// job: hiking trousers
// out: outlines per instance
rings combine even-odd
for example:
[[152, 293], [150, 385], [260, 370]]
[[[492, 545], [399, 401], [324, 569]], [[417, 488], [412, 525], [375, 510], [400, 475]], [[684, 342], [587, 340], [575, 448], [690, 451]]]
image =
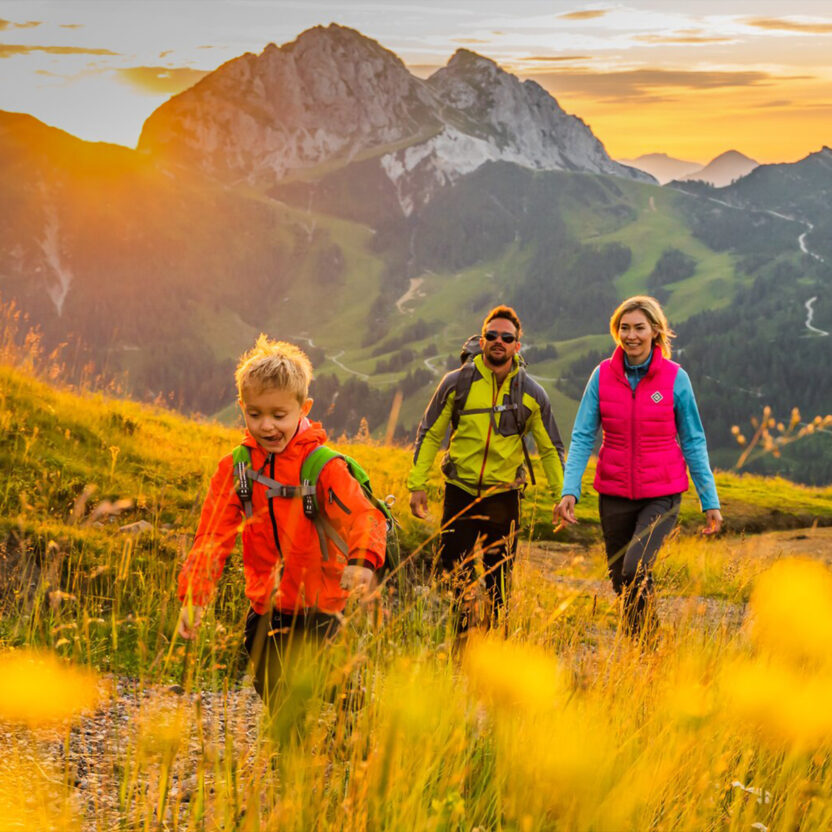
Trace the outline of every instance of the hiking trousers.
[[614, 591], [621, 596], [625, 626], [633, 633], [640, 632], [649, 618], [653, 624], [657, 623], [652, 575], [652, 571], [659, 549], [677, 522], [681, 501], [681, 494], [638, 500], [599, 494], [599, 510], [606, 551], [608, 570]]
[[450, 575], [458, 614], [457, 631], [462, 632], [468, 628], [470, 615], [462, 603], [477, 583], [475, 560], [477, 552], [481, 550], [485, 584], [491, 622], [496, 619], [506, 604], [512, 568], [515, 555], [519, 522], [520, 494], [516, 489], [479, 498], [448, 482], [445, 490], [439, 560], [442, 570]]
[[325, 642], [332, 639], [339, 629], [339, 622], [334, 616], [318, 611], [293, 614], [275, 610], [270, 614], [259, 614], [250, 608], [246, 619], [244, 646], [252, 663], [255, 689], [267, 706], [275, 707], [278, 697], [278, 690], [293, 662], [307, 658]]

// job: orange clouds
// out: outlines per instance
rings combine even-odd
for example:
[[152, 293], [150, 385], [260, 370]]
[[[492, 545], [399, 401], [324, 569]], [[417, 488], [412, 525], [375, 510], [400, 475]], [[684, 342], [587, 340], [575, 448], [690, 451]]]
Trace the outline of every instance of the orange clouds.
[[678, 32], [680, 33], [670, 35], [650, 34], [636, 35], [633, 40], [645, 43], [658, 44], [710, 44], [732, 42], [736, 38], [728, 37], [710, 36], [706, 35]]
[[519, 59], [523, 61], [534, 62], [561, 62], [582, 61], [591, 60], [591, 56], [573, 55], [567, 55], [563, 56], [530, 56]]
[[208, 70], [202, 70], [186, 67], [166, 67], [138, 66], [118, 70], [118, 75], [136, 89], [155, 94], [176, 94], [192, 86], [207, 74]]
[[581, 20], [596, 19], [604, 16], [611, 10], [607, 9], [596, 9], [594, 10], [586, 10], [567, 13], [558, 16], [562, 19], [571, 20]]
[[723, 71], [671, 70], [656, 68], [602, 72], [575, 68], [535, 74], [531, 76], [556, 95], [563, 93], [574, 93], [593, 96], [598, 100], [614, 101], [647, 99], [654, 100], [668, 100], [667, 95], [682, 90], [706, 90], [732, 87], [737, 88], [769, 86], [788, 81], [808, 80], [812, 76], [778, 76], [762, 71]]
[[44, 46], [9, 44], [0, 44], [0, 58], [7, 58], [15, 55], [26, 54], [33, 52], [41, 52], [56, 55], [81, 55], [114, 56], [120, 54], [107, 49], [88, 48], [69, 46]]
[[11, 28], [18, 29], [23, 29], [34, 28], [42, 25], [42, 21], [29, 21], [22, 23], [15, 23], [4, 19], [0, 19], [0, 31]]
[[832, 33], [832, 22], [802, 22], [792, 21], [780, 18], [756, 18], [745, 21], [748, 25], [766, 30], [779, 31], [807, 34], [828, 34]]
[[762, 162], [795, 161], [829, 142], [829, 125], [832, 121], [832, 84], [819, 70], [817, 76], [790, 75], [753, 71], [717, 72], [675, 71], [655, 69], [596, 73], [571, 68], [561, 72], [527, 73], [556, 97], [563, 108], [586, 121], [614, 158], [633, 158], [646, 152], [665, 152], [677, 158], [712, 158], [730, 148], [736, 148]]

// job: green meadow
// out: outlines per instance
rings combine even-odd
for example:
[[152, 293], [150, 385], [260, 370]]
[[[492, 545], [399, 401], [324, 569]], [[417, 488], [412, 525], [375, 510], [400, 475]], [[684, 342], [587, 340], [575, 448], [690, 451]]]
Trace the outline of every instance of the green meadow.
[[680, 532], [665, 546], [656, 568], [661, 629], [655, 643], [632, 643], [619, 632], [616, 600], [607, 586], [592, 489], [578, 505], [579, 526], [568, 533], [551, 528], [552, 497], [540, 486], [527, 494], [511, 604], [502, 630], [453, 641], [446, 590], [430, 578], [442, 495], [438, 474], [430, 486], [431, 517], [425, 524], [409, 516], [405, 485], [410, 449], [363, 441], [339, 445], [369, 469], [376, 492], [393, 500], [407, 563], [370, 605], [350, 604], [337, 640], [287, 670], [280, 708], [268, 719], [250, 686], [240, 641], [246, 610], [239, 550], [231, 557], [196, 642], [185, 644], [173, 635], [179, 607], [174, 588], [215, 462], [238, 442], [239, 430], [97, 393], [57, 388], [18, 368], [0, 368], [0, 586], [0, 758], [0, 829], [110, 830], [515, 830], [828, 829], [832, 823], [832, 666], [827, 645], [832, 634], [832, 491], [730, 472], [716, 473], [729, 531], [715, 541], [704, 540], [695, 496], [685, 495]]

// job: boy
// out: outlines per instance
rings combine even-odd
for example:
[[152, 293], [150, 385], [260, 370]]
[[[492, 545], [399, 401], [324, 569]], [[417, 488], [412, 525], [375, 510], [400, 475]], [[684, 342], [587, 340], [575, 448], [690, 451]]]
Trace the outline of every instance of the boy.
[[235, 374], [239, 399], [246, 427], [244, 443], [250, 455], [250, 506], [239, 496], [232, 455], [223, 457], [211, 481], [192, 548], [182, 568], [178, 583], [178, 596], [183, 603], [177, 631], [186, 641], [193, 638], [242, 525], [245, 590], [251, 605], [245, 625], [245, 647], [253, 663], [256, 690], [267, 703], [279, 679], [283, 652], [300, 634], [319, 638], [334, 635], [349, 592], [364, 593], [373, 586], [375, 570], [385, 562], [386, 518], [369, 501], [341, 458], [332, 459], [321, 471], [316, 487], [317, 505], [323, 521], [347, 543], [348, 557], [306, 516], [301, 496], [271, 495], [280, 485], [299, 486], [301, 465], [308, 454], [327, 440], [321, 424], [307, 419], [313, 401], [307, 394], [313, 371], [307, 356], [292, 344], [272, 341], [261, 334], [252, 350], [242, 356]]

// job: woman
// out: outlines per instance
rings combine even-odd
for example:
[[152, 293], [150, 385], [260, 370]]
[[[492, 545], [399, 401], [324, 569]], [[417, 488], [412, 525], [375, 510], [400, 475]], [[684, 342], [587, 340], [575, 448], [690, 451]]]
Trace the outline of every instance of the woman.
[[610, 576], [614, 591], [622, 597], [623, 622], [629, 633], [637, 635], [647, 626], [659, 623], [654, 609], [651, 571], [661, 544], [676, 524], [683, 492], [688, 489], [688, 468], [707, 519], [703, 534], [717, 534], [723, 524], [714, 479], [709, 465], [706, 440], [689, 377], [679, 365], [670, 361], [672, 333], [659, 303], [650, 296], [635, 296], [623, 302], [610, 318], [610, 331], [617, 345], [612, 357], [595, 368], [586, 386], [573, 429], [558, 515], [566, 524], [576, 524], [575, 505], [581, 495], [581, 481], [600, 425], [604, 432], [593, 486], [599, 494], [599, 510]]

